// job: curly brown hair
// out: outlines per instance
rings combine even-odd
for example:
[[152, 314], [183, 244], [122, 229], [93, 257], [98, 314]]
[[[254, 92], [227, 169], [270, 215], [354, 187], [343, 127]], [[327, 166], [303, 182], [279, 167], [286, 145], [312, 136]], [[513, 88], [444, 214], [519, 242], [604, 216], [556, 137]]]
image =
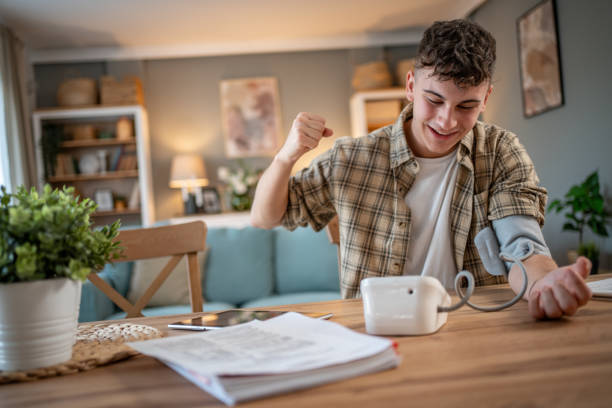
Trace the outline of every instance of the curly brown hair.
[[437, 21], [426, 30], [420, 43], [415, 63], [415, 69], [426, 68], [433, 68], [433, 75], [443, 80], [451, 79], [460, 87], [480, 85], [483, 81], [492, 79], [496, 57], [496, 42], [493, 36], [479, 25], [471, 21], [458, 19], [450, 21]]

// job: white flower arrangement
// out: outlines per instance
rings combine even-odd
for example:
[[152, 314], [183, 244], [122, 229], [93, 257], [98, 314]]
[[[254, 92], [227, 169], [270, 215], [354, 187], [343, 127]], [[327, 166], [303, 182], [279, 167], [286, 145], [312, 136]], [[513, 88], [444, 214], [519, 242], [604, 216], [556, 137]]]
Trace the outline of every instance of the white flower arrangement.
[[240, 195], [246, 194], [254, 187], [255, 187], [259, 179], [260, 175], [259, 171], [252, 171], [241, 165], [237, 169], [233, 170], [228, 168], [229, 167], [222, 166], [218, 168], [218, 178], [229, 186], [233, 194]]

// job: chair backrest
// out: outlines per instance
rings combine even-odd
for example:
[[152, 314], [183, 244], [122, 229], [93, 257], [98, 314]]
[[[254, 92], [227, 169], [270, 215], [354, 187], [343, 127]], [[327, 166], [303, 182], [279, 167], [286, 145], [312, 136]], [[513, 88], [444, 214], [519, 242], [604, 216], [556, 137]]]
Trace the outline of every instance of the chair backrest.
[[120, 242], [120, 246], [123, 247], [123, 256], [120, 261], [131, 261], [143, 259], [171, 256], [166, 266], [162, 269], [142, 296], [133, 305], [124, 297], [95, 273], [91, 273], [87, 278], [119, 307], [127, 313], [127, 318], [143, 316], [141, 312], [146, 305], [177, 265], [184, 255], [188, 258], [188, 277], [191, 307], [193, 312], [202, 312], [204, 299], [202, 293], [200, 268], [198, 264], [197, 253], [205, 249], [207, 227], [201, 220], [189, 223], [152, 228], [146, 228], [120, 231], [115, 240]]
[[330, 243], [335, 244], [337, 247], [338, 271], [339, 279], [341, 279], [341, 260], [340, 241], [340, 237], [338, 216], [337, 215], [326, 225], [326, 232]]

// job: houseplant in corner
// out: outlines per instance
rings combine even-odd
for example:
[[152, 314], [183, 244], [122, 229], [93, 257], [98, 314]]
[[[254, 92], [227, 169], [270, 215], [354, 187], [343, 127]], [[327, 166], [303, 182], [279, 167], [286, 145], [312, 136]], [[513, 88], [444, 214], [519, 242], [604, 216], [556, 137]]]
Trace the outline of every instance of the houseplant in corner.
[[592, 263], [592, 269], [591, 273], [597, 273], [599, 261], [599, 249], [594, 242], [585, 243], [583, 240], [585, 227], [589, 227], [594, 234], [605, 237], [608, 237], [606, 225], [611, 214], [605, 207], [604, 199], [600, 191], [598, 172], [596, 171], [591, 174], [580, 184], [572, 186], [565, 196], [564, 200], [555, 199], [549, 204], [548, 211], [554, 211], [558, 213], [566, 209], [565, 215], [566, 221], [561, 229], [568, 231], [576, 231], [579, 235], [578, 248], [575, 254], [569, 254], [570, 262], [574, 262], [571, 258], [581, 255], [588, 257]]
[[118, 234], [119, 222], [94, 231], [91, 226], [90, 216], [97, 204], [88, 199], [78, 200], [72, 188], [52, 189], [47, 184], [40, 194], [33, 188], [29, 191], [21, 186], [15, 194], [8, 193], [3, 185], [0, 193], [0, 371], [23, 370], [57, 364], [70, 359], [76, 331], [81, 284], [90, 272], [119, 257], [121, 248], [113, 240]]

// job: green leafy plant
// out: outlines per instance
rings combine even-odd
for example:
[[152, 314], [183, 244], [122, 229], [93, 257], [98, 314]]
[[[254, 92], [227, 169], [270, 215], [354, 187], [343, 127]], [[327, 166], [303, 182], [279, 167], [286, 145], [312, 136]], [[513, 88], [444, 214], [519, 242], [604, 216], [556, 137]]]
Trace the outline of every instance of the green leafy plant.
[[65, 139], [62, 125], [52, 124], [46, 124], [43, 129], [43, 134], [40, 141], [43, 159], [45, 178], [46, 180], [55, 174], [55, 169], [57, 161], [57, 156], [61, 149], [61, 144]]
[[567, 219], [562, 228], [565, 231], [576, 231], [579, 235], [579, 254], [584, 255], [588, 253], [595, 255], [599, 253], [595, 244], [584, 245], [583, 240], [585, 226], [589, 228], [597, 235], [608, 238], [608, 232], [606, 226], [611, 214], [605, 207], [604, 199], [600, 191], [598, 172], [596, 171], [591, 174], [580, 184], [572, 186], [565, 196], [564, 200], [555, 199], [549, 204], [548, 211], [554, 211], [558, 213], [566, 209], [565, 218]]
[[577, 255], [581, 255], [586, 257], [592, 260], [593, 261], [597, 260], [599, 258], [600, 252], [597, 246], [592, 242], [588, 242], [590, 243], [584, 243], [579, 245], [579, 247], [577, 251]]
[[91, 225], [90, 216], [95, 210], [97, 206], [92, 200], [75, 197], [73, 188], [54, 189], [47, 184], [40, 194], [33, 187], [30, 191], [20, 186], [15, 194], [9, 194], [2, 185], [0, 196], [0, 283], [27, 281], [66, 277], [76, 280], [85, 280], [89, 273], [102, 268], [106, 263], [119, 258], [122, 248], [113, 240], [117, 235], [120, 224], [118, 220], [111, 225], [94, 230]]

